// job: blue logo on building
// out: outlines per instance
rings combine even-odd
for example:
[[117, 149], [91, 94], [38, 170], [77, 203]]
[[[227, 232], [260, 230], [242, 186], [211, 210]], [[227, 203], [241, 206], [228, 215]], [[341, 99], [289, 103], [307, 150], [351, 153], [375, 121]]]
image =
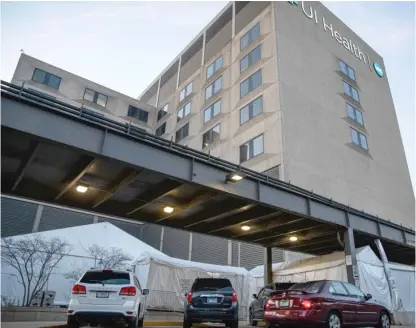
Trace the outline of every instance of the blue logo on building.
[[374, 60], [373, 65], [374, 69], [376, 73], [379, 77], [383, 77], [384, 76], [384, 72], [380, 65], [381, 64], [379, 64], [375, 61]]

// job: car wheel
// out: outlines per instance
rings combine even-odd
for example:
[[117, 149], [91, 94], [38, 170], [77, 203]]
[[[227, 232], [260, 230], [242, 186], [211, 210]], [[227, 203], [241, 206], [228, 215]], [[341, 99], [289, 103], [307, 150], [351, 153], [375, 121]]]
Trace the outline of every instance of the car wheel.
[[238, 328], [239, 324], [239, 321], [238, 320], [234, 320], [230, 322], [230, 327], [233, 328]]
[[138, 317], [139, 316], [135, 317], [132, 321], [128, 322], [128, 328], [137, 328], [138, 326]]
[[389, 315], [385, 312], [382, 312], [380, 316], [378, 325], [375, 327], [380, 328], [390, 328], [390, 326], [391, 324]]
[[327, 325], [326, 323], [327, 328], [341, 328], [341, 319], [338, 313], [336, 312], [330, 312], [327, 319]]
[[79, 328], [80, 326], [80, 325], [76, 320], [74, 317], [70, 316], [68, 316], [67, 323], [67, 327], [70, 328]]
[[139, 328], [143, 327], [144, 323], [144, 315], [142, 318], [138, 320], [137, 328], [138, 327]]
[[254, 316], [253, 311], [251, 308], [249, 311], [249, 322], [250, 326], [257, 326], [257, 321], [254, 320]]
[[191, 328], [192, 326], [192, 322], [188, 320], [187, 321], [184, 317], [183, 324], [183, 328]]

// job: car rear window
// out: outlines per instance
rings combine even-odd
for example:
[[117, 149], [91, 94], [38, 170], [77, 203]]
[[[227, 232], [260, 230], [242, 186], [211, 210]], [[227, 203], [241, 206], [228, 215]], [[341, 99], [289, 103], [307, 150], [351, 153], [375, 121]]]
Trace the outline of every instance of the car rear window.
[[233, 289], [231, 283], [228, 279], [199, 279], [194, 282], [194, 283], [192, 287], [192, 291], [209, 290], [211, 290], [233, 291]]
[[292, 290], [305, 291], [303, 292], [314, 293], [319, 293], [324, 283], [323, 281], [319, 281], [317, 282], [308, 282], [296, 284], [292, 286], [288, 289], [288, 291]]
[[93, 284], [117, 285], [123, 285], [130, 284], [130, 277], [128, 273], [114, 272], [99, 272], [91, 271], [85, 273], [80, 282], [84, 283]]

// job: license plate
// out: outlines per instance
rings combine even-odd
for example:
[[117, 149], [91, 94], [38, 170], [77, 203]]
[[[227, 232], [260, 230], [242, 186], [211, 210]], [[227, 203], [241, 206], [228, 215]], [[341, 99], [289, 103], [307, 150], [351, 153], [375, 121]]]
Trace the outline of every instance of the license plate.
[[289, 306], [289, 301], [287, 300], [282, 300], [279, 302], [279, 306], [281, 307], [285, 307]]
[[109, 296], [109, 292], [97, 292], [96, 295], [97, 298], [108, 298]]
[[207, 299], [207, 303], [208, 303], [212, 304], [217, 303], [217, 297], [208, 297]]

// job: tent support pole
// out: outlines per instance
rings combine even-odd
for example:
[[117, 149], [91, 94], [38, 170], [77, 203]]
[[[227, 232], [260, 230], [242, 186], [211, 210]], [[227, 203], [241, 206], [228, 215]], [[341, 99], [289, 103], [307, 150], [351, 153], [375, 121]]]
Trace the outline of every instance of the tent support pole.
[[391, 272], [386, 254], [383, 246], [380, 240], [378, 238], [374, 241], [376, 245], [383, 263], [384, 271], [387, 278], [391, 296], [393, 309], [395, 311], [402, 311], [404, 310], [402, 301], [399, 294], [396, 284]]
[[357, 261], [355, 244], [354, 237], [354, 232], [352, 228], [347, 228], [344, 234], [344, 246], [345, 258], [347, 273], [347, 278], [349, 283], [353, 284], [359, 288], [360, 286], [359, 274]]
[[272, 248], [270, 247], [265, 247], [264, 250], [264, 283], [265, 285], [269, 284], [273, 282], [272, 263]]

